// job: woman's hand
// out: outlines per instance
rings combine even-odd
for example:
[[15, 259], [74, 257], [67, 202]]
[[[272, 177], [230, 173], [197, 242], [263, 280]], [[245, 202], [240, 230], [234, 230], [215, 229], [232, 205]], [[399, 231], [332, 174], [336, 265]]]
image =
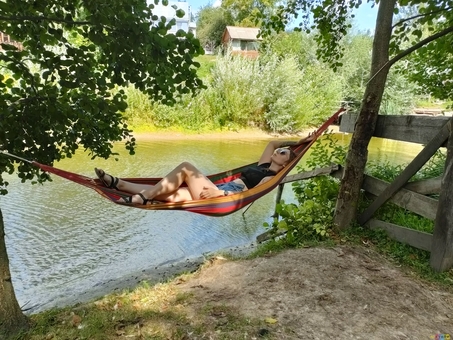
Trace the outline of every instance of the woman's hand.
[[203, 189], [200, 194], [200, 198], [203, 199], [215, 198], [216, 197], [224, 196], [224, 191], [222, 190], [216, 189], [209, 187], [203, 187]]
[[308, 136], [304, 137], [298, 141], [298, 145], [299, 145], [305, 144], [311, 142], [314, 138], [314, 132], [310, 133], [309, 132]]

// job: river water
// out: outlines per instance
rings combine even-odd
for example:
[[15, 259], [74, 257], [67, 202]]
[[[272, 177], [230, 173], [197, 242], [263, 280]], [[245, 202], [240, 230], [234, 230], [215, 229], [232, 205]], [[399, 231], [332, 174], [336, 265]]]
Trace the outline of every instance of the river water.
[[[148, 211], [115, 205], [104, 199], [92, 190], [54, 176], [52, 182], [41, 185], [22, 184], [16, 176], [8, 176], [10, 194], [0, 197], [0, 203], [5, 223], [6, 241], [15, 291], [20, 305], [31, 313], [100, 296], [111, 290], [131, 286], [143, 279], [152, 280], [157, 270], [202, 259], [203, 254], [223, 249], [245, 246], [255, 241], [256, 236], [264, 232], [263, 222], [271, 222], [274, 208], [276, 191], [256, 201], [244, 214], [240, 211], [227, 216], [214, 218], [181, 211]], [[218, 172], [249, 163], [258, 159], [268, 140], [206, 140], [187, 137], [187, 139], [168, 140], [158, 139], [139, 141], [136, 156], [129, 156], [121, 144], [115, 145], [118, 160], [91, 160], [89, 155], [82, 152], [55, 165], [62, 169], [94, 177], [93, 167], [99, 167], [115, 175], [126, 177], [161, 177], [182, 161], [194, 162], [205, 174]], [[370, 159], [401, 163], [408, 163], [421, 149], [418, 145], [373, 138], [370, 148]], [[294, 201], [291, 186], [287, 185], [283, 194], [285, 201]], [[347, 145], [350, 136], [341, 134], [335, 134], [341, 144]]]

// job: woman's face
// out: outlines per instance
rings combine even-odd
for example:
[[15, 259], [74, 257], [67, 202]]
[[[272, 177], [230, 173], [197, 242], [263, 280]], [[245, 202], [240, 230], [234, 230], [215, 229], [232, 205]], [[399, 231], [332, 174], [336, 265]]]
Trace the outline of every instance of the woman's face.
[[277, 148], [274, 152], [272, 156], [272, 161], [273, 161], [279, 165], [283, 165], [282, 166], [287, 164], [290, 158], [290, 150], [286, 148]]

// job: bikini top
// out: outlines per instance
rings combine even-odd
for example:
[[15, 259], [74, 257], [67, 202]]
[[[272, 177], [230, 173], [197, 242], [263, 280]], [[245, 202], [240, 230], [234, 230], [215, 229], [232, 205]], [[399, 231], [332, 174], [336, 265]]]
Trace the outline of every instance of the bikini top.
[[275, 176], [277, 173], [268, 169], [271, 163], [262, 163], [262, 164], [249, 167], [241, 173], [240, 179], [244, 182], [248, 189], [252, 188], [259, 184], [263, 178], [270, 176]]

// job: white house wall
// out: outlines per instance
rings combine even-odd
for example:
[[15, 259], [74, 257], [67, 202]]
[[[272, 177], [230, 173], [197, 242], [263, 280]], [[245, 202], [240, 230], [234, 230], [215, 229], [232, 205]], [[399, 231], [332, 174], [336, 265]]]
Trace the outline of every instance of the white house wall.
[[[181, 29], [185, 31], [186, 33], [190, 31], [195, 32], [196, 23], [190, 22], [190, 17], [191, 9], [188, 2], [178, 1], [169, 1], [168, 6], [162, 5], [161, 1], [156, 5], [154, 4], [154, 0], [147, 0], [148, 5], [152, 4], [155, 6], [153, 10], [153, 14], [159, 16], [159, 17], [163, 16], [169, 21], [174, 18], [176, 21], [176, 23], [169, 32], [174, 34], [177, 31]], [[183, 10], [185, 14], [181, 19], [176, 16], [176, 10], [171, 6], [175, 6], [179, 9]]]

